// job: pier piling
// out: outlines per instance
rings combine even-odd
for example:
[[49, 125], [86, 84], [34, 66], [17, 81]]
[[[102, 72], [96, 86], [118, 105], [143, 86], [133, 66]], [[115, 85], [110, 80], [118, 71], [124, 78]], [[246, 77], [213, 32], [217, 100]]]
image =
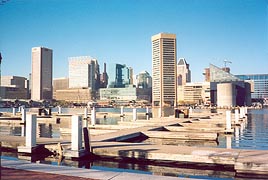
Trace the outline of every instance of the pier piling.
[[136, 121], [137, 119], [137, 110], [134, 106], [133, 111], [133, 121]]
[[235, 109], [235, 125], [238, 125], [239, 121], [239, 110], [237, 109]]
[[96, 111], [94, 106], [91, 111], [91, 125], [94, 126], [95, 126], [96, 120]]
[[28, 153], [32, 153], [32, 150], [36, 145], [36, 114], [27, 114], [26, 119], [26, 133], [25, 146], [19, 146], [18, 148], [18, 152]]

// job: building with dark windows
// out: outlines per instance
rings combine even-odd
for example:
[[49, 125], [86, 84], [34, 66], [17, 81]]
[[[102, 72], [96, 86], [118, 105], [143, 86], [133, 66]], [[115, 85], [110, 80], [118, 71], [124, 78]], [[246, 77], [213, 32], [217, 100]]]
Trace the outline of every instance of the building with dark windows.
[[32, 63], [31, 84], [31, 99], [36, 100], [52, 100], [53, 96], [52, 81], [53, 74], [52, 73], [52, 65], [53, 51], [50, 49], [42, 47], [35, 47], [33, 48], [32, 49]]
[[108, 84], [108, 77], [106, 69], [106, 63], [104, 63], [104, 68], [103, 72], [100, 76], [100, 88], [106, 88]]
[[137, 95], [139, 100], [145, 100], [149, 102], [153, 101], [152, 100], [152, 78], [148, 72], [146, 71], [142, 71], [136, 76], [137, 88]]
[[210, 92], [211, 104], [220, 107], [246, 106], [250, 106], [251, 104], [251, 85], [247, 82], [237, 77], [230, 73], [225, 71], [225, 70], [214, 65], [210, 64], [209, 70], [210, 76]]
[[12, 76], [1, 76], [1, 98], [4, 99], [28, 99], [29, 97], [29, 82], [26, 77]]
[[137, 88], [151, 88], [152, 86], [152, 78], [148, 72], [147, 71], [143, 71], [141, 72], [136, 76]]
[[177, 78], [176, 74], [177, 66], [176, 35], [174, 34], [163, 33], [159, 33], [151, 37], [152, 47], [152, 95], [153, 117], [162, 117], [169, 116], [174, 114], [174, 106], [177, 106]]
[[268, 99], [268, 74], [247, 74], [245, 75], [235, 75], [236, 77], [252, 84], [252, 90], [251, 97], [253, 102], [262, 102], [266, 99]]
[[176, 105], [177, 97], [177, 90], [176, 71], [177, 65], [176, 67], [177, 62], [176, 45], [176, 35], [174, 34], [159, 33], [159, 34], [152, 36], [151, 40], [152, 42], [152, 80], [152, 105], [158, 107], [170, 106], [169, 107]]
[[131, 68], [127, 67], [126, 65], [118, 64], [110, 64], [108, 68], [107, 67], [108, 83], [108, 88], [122, 88], [126, 87], [131, 84]]

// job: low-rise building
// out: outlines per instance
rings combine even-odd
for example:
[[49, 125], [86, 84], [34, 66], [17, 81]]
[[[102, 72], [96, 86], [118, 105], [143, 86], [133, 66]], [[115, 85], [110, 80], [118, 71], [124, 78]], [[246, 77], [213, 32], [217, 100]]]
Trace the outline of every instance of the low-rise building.
[[2, 76], [1, 79], [1, 98], [4, 99], [28, 99], [29, 97], [29, 83], [27, 79], [28, 78], [16, 76]]

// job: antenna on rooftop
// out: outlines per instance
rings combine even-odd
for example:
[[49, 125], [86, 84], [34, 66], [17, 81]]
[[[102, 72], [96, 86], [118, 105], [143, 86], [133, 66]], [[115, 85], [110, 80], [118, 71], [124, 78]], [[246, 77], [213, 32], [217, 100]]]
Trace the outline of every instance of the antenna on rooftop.
[[224, 62], [224, 68], [226, 68], [226, 64], [229, 63], [231, 64], [232, 62], [225, 59]]

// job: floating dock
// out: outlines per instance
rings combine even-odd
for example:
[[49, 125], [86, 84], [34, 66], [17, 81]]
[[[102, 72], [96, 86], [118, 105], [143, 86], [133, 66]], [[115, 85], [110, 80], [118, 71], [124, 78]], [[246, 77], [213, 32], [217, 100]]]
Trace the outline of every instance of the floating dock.
[[[197, 147], [183, 146], [165, 145], [141, 143], [133, 143], [127, 142], [127, 140], [144, 136], [158, 138], [169, 138], [188, 140], [197, 140], [199, 139], [211, 141], [217, 141], [217, 134], [224, 132], [225, 127], [217, 126], [221, 119], [223, 125], [225, 120], [223, 114], [216, 114], [208, 118], [176, 119], [171, 117], [167, 118], [159, 118], [148, 120], [125, 122], [112, 126], [99, 125], [90, 126], [89, 130], [91, 142], [91, 149], [93, 154], [100, 157], [120, 159], [134, 159], [140, 161], [162, 162], [195, 164], [204, 168], [213, 166], [216, 168], [231, 169], [235, 172], [235, 176], [248, 177], [268, 178], [268, 150], [248, 150], [224, 148], [217, 148]], [[67, 145], [71, 143], [71, 139], [37, 138], [36, 145], [43, 145], [49, 149], [53, 149], [57, 150], [58, 144]], [[25, 142], [25, 138], [16, 136], [0, 136], [0, 140], [3, 147], [16, 148], [24, 144]], [[101, 133], [94, 133], [94, 131], [101, 131]], [[161, 129], [166, 129], [167, 131], [161, 131]], [[201, 126], [198, 131], [198, 126]]]

